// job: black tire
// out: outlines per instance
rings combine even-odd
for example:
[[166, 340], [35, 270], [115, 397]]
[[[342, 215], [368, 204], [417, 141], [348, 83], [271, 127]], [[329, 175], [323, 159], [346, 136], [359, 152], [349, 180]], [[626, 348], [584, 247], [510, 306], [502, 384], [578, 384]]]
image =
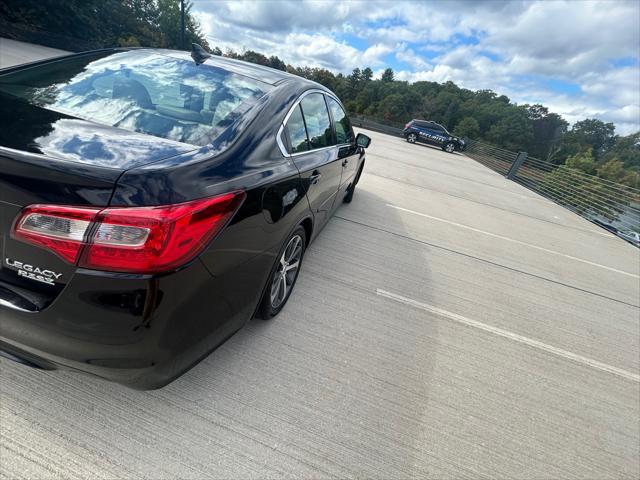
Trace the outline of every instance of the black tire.
[[442, 149], [448, 153], [454, 153], [455, 151], [455, 144], [452, 142], [448, 142]]
[[[295, 230], [287, 239], [279, 253], [266, 286], [257, 312], [257, 316], [265, 320], [271, 319], [279, 313], [286, 304], [296, 283], [302, 264], [307, 242], [305, 229], [300, 225]], [[296, 246], [289, 252], [289, 248], [296, 237], [300, 240], [300, 250], [298, 260], [298, 266], [288, 280], [283, 280], [283, 269], [291, 266], [286, 262], [287, 254], [293, 254], [298, 247]], [[280, 295], [283, 281], [285, 281], [286, 290], [283, 297]], [[274, 303], [274, 288], [278, 287], [277, 296]], [[289, 260], [295, 257], [293, 255], [289, 255]]]
[[412, 133], [407, 134], [406, 139], [408, 143], [416, 143], [417, 139], [417, 135], [415, 133], [411, 132]]
[[358, 183], [363, 170], [364, 164], [362, 164], [352, 184], [349, 188], [348, 191], [343, 200], [344, 203], [351, 203], [352, 200], [354, 195], [357, 183]]

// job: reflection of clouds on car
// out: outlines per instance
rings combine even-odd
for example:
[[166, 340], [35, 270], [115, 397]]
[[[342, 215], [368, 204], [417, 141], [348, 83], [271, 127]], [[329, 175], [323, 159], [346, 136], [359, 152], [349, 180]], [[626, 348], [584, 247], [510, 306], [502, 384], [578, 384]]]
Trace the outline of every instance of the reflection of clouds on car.
[[117, 135], [111, 128], [96, 124], [91, 124], [89, 129], [86, 122], [76, 119], [60, 119], [53, 124], [53, 130], [45, 135], [34, 140], [43, 154], [83, 163], [94, 163], [99, 159], [104, 166], [115, 167], [128, 164], [133, 160], [151, 155], [173, 156], [193, 149], [192, 146], [161, 139], [147, 140], [141, 136], [135, 136], [123, 130], [121, 135]]
[[158, 137], [196, 145], [205, 145], [212, 142], [220, 133], [246, 112], [272, 88], [268, 83], [211, 65], [196, 66], [192, 61], [165, 55], [129, 51], [98, 59], [88, 63], [85, 69], [69, 78], [60, 78], [60, 83], [42, 88], [27, 88], [20, 92], [23, 97], [49, 109], [84, 119], [132, 131], [150, 134]]

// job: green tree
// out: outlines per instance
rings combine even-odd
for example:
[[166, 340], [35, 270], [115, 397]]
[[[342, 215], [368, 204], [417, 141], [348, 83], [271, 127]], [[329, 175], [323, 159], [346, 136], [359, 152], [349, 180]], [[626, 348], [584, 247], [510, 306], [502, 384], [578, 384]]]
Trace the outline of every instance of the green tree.
[[477, 139], [480, 134], [480, 128], [478, 122], [472, 117], [465, 117], [457, 124], [453, 132], [453, 134], [461, 138], [465, 137], [473, 139]]
[[628, 186], [636, 189], [640, 189], [640, 172], [625, 167], [624, 163], [616, 158], [611, 158], [597, 168], [596, 172], [598, 177]]
[[490, 141], [499, 146], [507, 149], [516, 151], [529, 144], [533, 136], [533, 129], [523, 109], [519, 108], [515, 109], [509, 109], [489, 130], [487, 137]]
[[570, 157], [566, 160], [565, 165], [572, 169], [579, 170], [590, 175], [594, 175], [597, 170], [597, 165], [594, 157], [592, 148], [590, 148], [584, 152]]
[[209, 45], [201, 31], [200, 27], [195, 18], [191, 13], [192, 3], [185, 0], [185, 46], [180, 46], [180, 17], [181, 13], [180, 8], [180, 2], [173, 0], [158, 0], [158, 10], [157, 23], [159, 31], [162, 32], [163, 42], [163, 46], [170, 48], [178, 48], [191, 49], [191, 43], [197, 43], [209, 50]]
[[381, 79], [382, 82], [393, 82], [394, 80], [394, 74], [393, 69], [389, 68], [386, 68], [382, 74]]
[[380, 103], [378, 108], [379, 116], [384, 119], [391, 122], [402, 122], [406, 119], [408, 115], [401, 95], [397, 94], [391, 94], [393, 95], [386, 96]]
[[286, 66], [285, 62], [280, 59], [276, 56], [273, 56], [269, 57], [269, 66], [276, 69], [284, 71], [286, 71]]
[[[66, 0], [62, 2], [55, 0], [22, 0], [18, 2], [8, 2], [0, 0], [0, 27], [16, 38], [27, 41], [34, 41], [43, 32], [48, 32], [49, 46], [73, 51], [120, 46], [137, 46], [179, 48], [180, 30], [180, 9], [179, 2], [175, 0]], [[185, 19], [186, 34], [185, 39], [188, 49], [192, 41], [208, 47], [206, 40], [202, 34], [195, 18], [191, 13], [191, 2], [187, 1]]]
[[606, 123], [598, 119], [586, 119], [576, 123], [565, 137], [562, 153], [566, 156], [571, 156], [590, 147], [593, 151], [594, 158], [598, 159], [615, 144], [616, 139], [615, 132], [615, 126], [611, 123]]
[[619, 160], [623, 163], [625, 169], [629, 169], [633, 171], [640, 172], [640, 132], [637, 132], [627, 136], [617, 137], [613, 146], [604, 156], [604, 160], [607, 161], [615, 158]]
[[239, 59], [249, 62], [265, 66], [270, 66], [270, 62], [268, 58], [264, 55], [260, 53], [256, 52], [252, 50], [249, 50], [238, 56]]
[[530, 144], [527, 148], [528, 153], [532, 156], [547, 161], [561, 160], [555, 156], [560, 150], [560, 143], [567, 131], [568, 127], [568, 123], [561, 116], [554, 113], [550, 113], [547, 107], [539, 104], [535, 104], [530, 106], [526, 105], [528, 117], [532, 125], [533, 135]]

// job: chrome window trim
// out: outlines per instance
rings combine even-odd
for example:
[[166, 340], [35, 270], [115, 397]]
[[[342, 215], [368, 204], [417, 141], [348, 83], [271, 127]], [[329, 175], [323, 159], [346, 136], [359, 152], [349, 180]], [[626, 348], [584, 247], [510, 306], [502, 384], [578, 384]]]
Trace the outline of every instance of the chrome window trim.
[[337, 102], [346, 113], [344, 107], [338, 98], [333, 93], [318, 89], [311, 89], [302, 93], [288, 111], [280, 125], [280, 126], [276, 135], [276, 142], [283, 156], [288, 158], [319, 151], [327, 150], [333, 148], [338, 148], [351, 145], [351, 143], [345, 143], [312, 149], [302, 152], [292, 153], [288, 153], [282, 140], [282, 134], [286, 124], [293, 112], [298, 106], [303, 98], [312, 93], [319, 93], [327, 96], [337, 101]]
[[284, 157], [289, 157], [290, 155], [287, 151], [284, 144], [282, 140], [282, 134], [284, 129], [284, 125], [282, 122], [276, 135], [276, 140], [279, 148]]
[[297, 156], [314, 152], [318, 152], [334, 148], [338, 148], [352, 145], [347, 143], [348, 144], [338, 144], [325, 147], [318, 148], [301, 152], [299, 152], [291, 154], [287, 154], [287, 157], [293, 157]]

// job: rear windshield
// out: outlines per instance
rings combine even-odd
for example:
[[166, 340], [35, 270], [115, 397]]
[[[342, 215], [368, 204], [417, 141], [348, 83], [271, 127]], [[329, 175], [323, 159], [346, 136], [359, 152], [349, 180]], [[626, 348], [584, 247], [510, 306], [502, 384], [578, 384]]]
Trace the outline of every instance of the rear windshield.
[[106, 125], [199, 146], [208, 144], [252, 107], [272, 86], [261, 81], [206, 64], [198, 66], [193, 62], [147, 51], [131, 51], [114, 53], [95, 53], [17, 71], [0, 77], [0, 90], [43, 108]]

